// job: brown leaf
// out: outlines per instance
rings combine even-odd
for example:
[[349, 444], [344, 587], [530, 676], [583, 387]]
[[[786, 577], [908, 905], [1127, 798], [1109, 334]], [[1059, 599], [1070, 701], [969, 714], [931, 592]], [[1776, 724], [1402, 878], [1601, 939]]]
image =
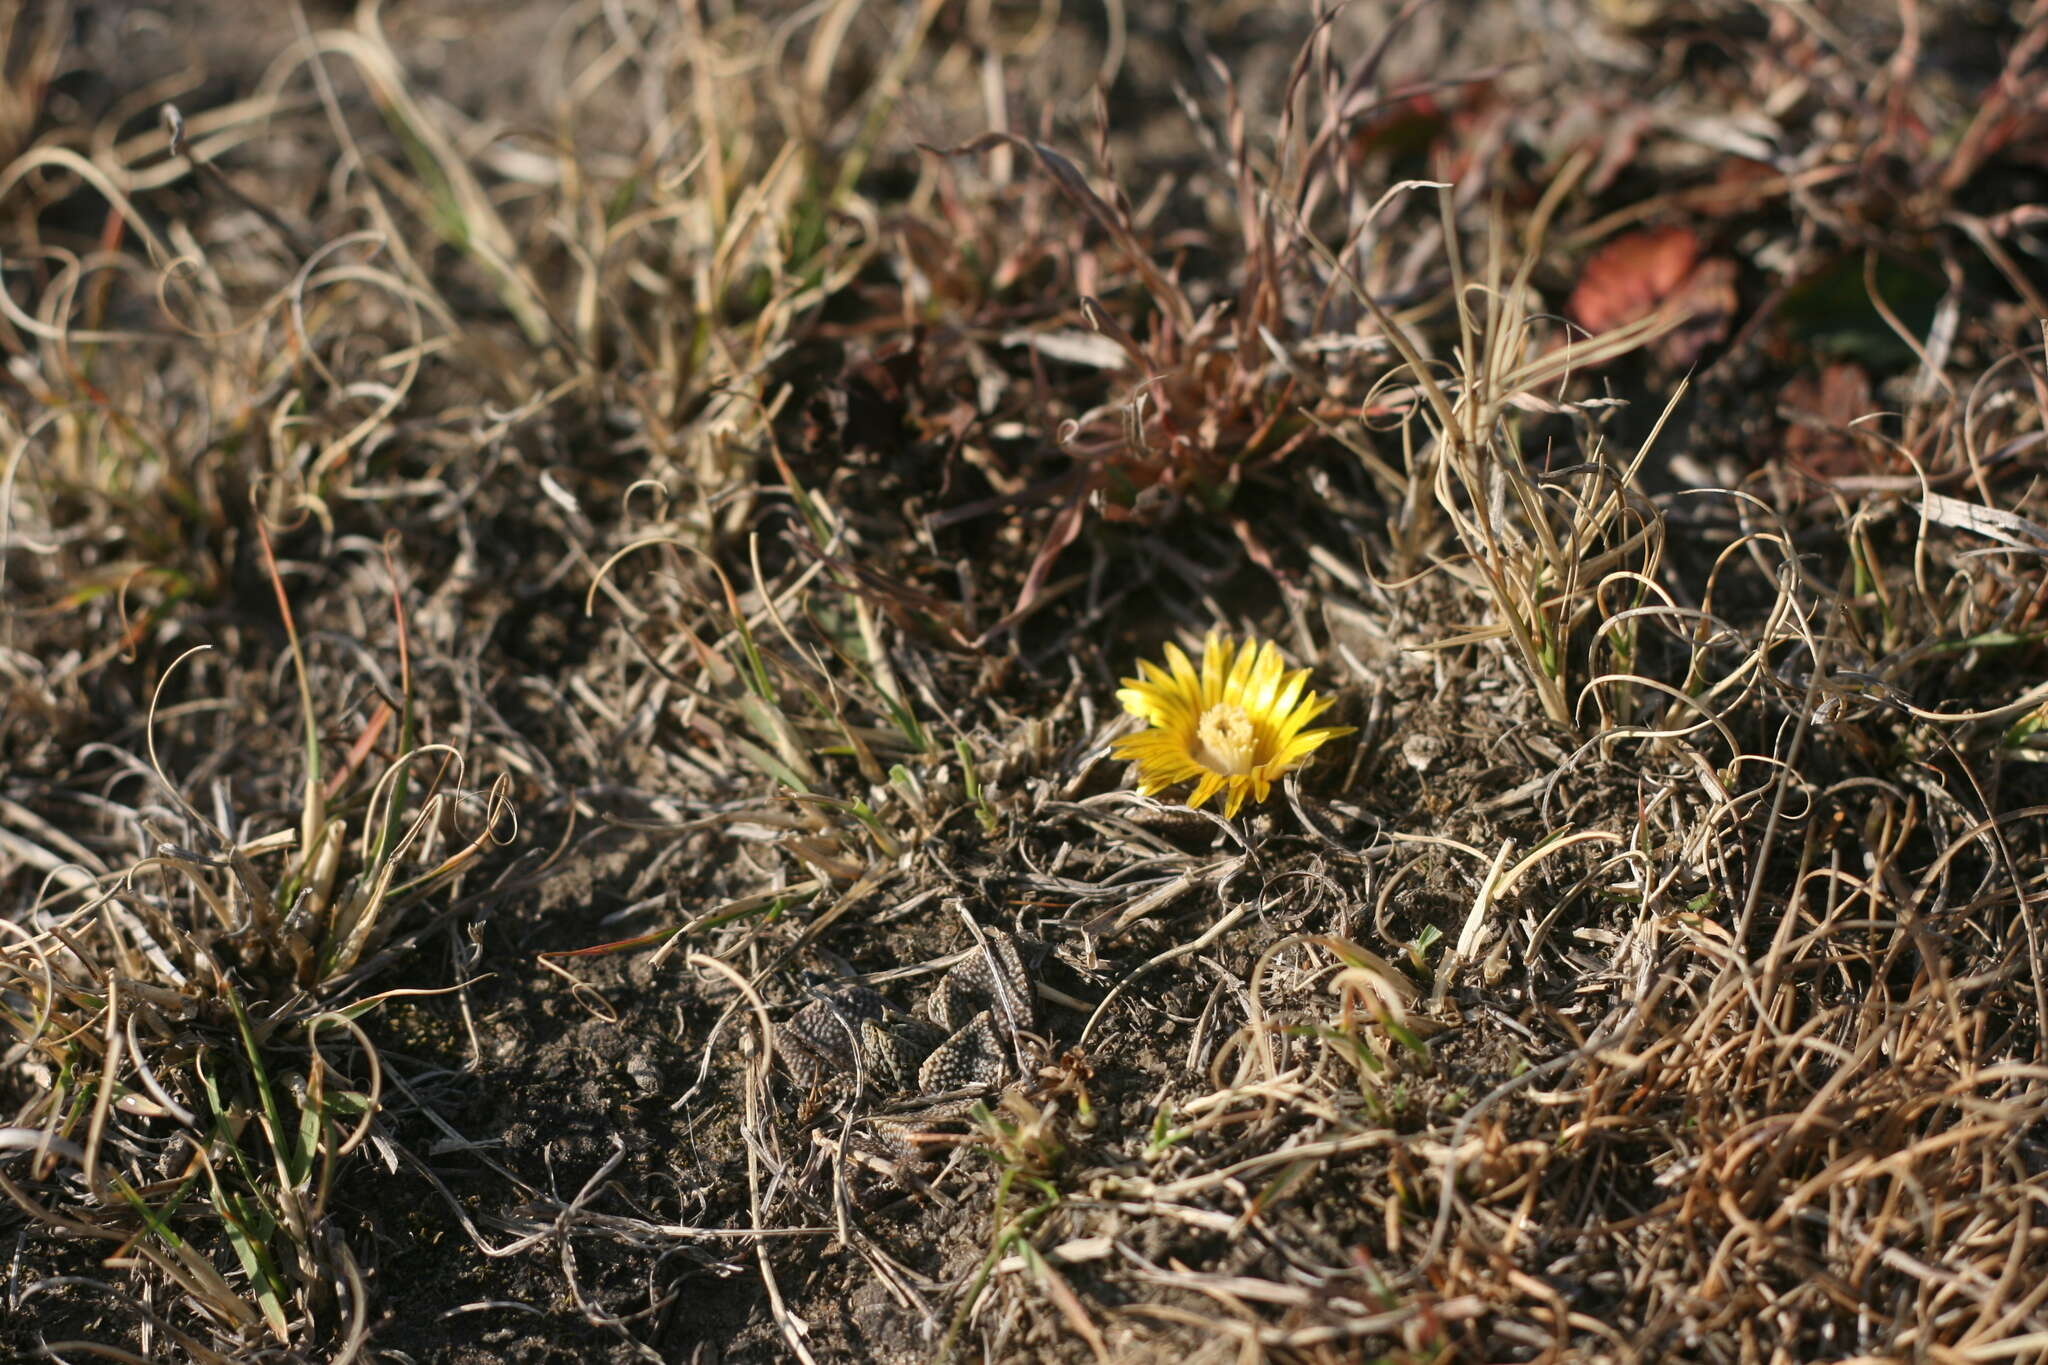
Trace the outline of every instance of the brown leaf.
[[1784, 177], [1778, 169], [1768, 163], [1739, 156], [1731, 156], [1717, 167], [1711, 192], [1689, 198], [1687, 207], [1706, 216], [1725, 218], [1754, 211], [1761, 204], [1783, 193]]
[[1783, 440], [1786, 455], [1822, 479], [1874, 473], [1881, 467], [1871, 459], [1877, 443], [1858, 434], [1851, 424], [1873, 412], [1874, 402], [1870, 378], [1860, 365], [1845, 362], [1827, 365], [1818, 378], [1803, 374], [1794, 378], [1781, 390], [1778, 402], [1781, 415], [1792, 420]]
[[1595, 336], [1647, 316], [1676, 291], [1691, 272], [1701, 250], [1698, 236], [1684, 226], [1667, 226], [1627, 233], [1604, 246], [1587, 261], [1565, 308], [1570, 318]]
[[1686, 317], [1686, 321], [1657, 341], [1654, 349], [1659, 362], [1668, 369], [1685, 369], [1693, 365], [1706, 347], [1725, 339], [1739, 300], [1736, 289], [1737, 267], [1733, 261], [1721, 256], [1699, 262], [1667, 302]]

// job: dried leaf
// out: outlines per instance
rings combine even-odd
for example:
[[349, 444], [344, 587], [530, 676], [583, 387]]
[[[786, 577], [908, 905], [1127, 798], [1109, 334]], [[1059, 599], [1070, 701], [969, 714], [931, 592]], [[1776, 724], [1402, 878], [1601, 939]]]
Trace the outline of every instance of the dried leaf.
[[1828, 364], [1818, 377], [1803, 373], [1786, 384], [1779, 396], [1780, 410], [1792, 422], [1784, 438], [1785, 453], [1817, 476], [1831, 478], [1874, 472], [1866, 447], [1849, 426], [1874, 408], [1870, 379], [1863, 367], [1852, 362]]
[[1605, 245], [1588, 260], [1565, 308], [1572, 320], [1596, 336], [1668, 308], [1683, 321], [1655, 344], [1656, 356], [1666, 368], [1682, 369], [1694, 364], [1703, 348], [1725, 337], [1737, 304], [1736, 265], [1725, 258], [1700, 259], [1701, 244], [1697, 234], [1685, 226], [1673, 225], [1628, 233]]
[[1566, 306], [1570, 318], [1595, 336], [1647, 316], [1681, 287], [1699, 258], [1700, 244], [1697, 235], [1681, 225], [1630, 232], [1601, 247], [1587, 262]]
[[1685, 317], [1685, 321], [1655, 343], [1655, 356], [1668, 369], [1686, 369], [1693, 365], [1706, 347], [1725, 339], [1738, 304], [1736, 263], [1724, 257], [1713, 257], [1699, 263], [1666, 303]]

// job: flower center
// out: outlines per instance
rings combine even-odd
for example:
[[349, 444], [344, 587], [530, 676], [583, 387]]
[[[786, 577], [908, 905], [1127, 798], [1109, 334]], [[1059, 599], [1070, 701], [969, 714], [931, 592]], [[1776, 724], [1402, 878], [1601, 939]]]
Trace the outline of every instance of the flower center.
[[1250, 773], [1257, 763], [1257, 736], [1253, 722], [1242, 707], [1231, 703], [1220, 703], [1207, 709], [1198, 721], [1197, 734], [1201, 749], [1197, 757], [1212, 770], [1225, 776], [1242, 776]]

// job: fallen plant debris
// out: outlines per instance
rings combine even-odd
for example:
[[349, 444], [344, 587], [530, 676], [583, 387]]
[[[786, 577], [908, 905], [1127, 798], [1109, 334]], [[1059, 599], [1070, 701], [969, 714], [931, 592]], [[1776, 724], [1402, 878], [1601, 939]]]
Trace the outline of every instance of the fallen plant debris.
[[1676, 315], [1678, 326], [1655, 344], [1658, 356], [1667, 369], [1683, 369], [1697, 360], [1704, 348], [1724, 339], [1737, 303], [1735, 262], [1722, 257], [1702, 258], [1698, 235], [1682, 225], [1626, 233], [1600, 248], [1586, 263], [1565, 305], [1568, 316], [1592, 335], [1629, 325], [1667, 307]]
[[1355, 0], [1354, 4], [600, 3], [62, 0], [0, 14], [0, 1357], [160, 1361], [1176, 1361], [2019, 1362], [2048, 1359], [2048, 836], [2047, 1]]

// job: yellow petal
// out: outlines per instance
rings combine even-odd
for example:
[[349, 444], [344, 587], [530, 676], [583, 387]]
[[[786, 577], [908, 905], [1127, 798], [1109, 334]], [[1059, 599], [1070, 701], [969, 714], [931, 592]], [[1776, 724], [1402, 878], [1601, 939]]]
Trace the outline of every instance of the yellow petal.
[[1234, 819], [1243, 803], [1249, 784], [1242, 779], [1231, 782], [1224, 813], [1226, 819]]
[[1127, 713], [1151, 722], [1156, 719], [1156, 702], [1150, 693], [1140, 686], [1127, 686], [1118, 690], [1116, 695], [1119, 702]]
[[1275, 708], [1275, 701], [1285, 670], [1284, 660], [1275, 646], [1268, 642], [1261, 646], [1257, 662], [1250, 676], [1246, 699], [1243, 703], [1248, 712], [1262, 716], [1271, 715]]
[[1225, 682], [1231, 668], [1235, 644], [1213, 631], [1205, 639], [1199, 697], [1199, 706], [1205, 710], [1223, 701]]
[[1163, 648], [1171, 670], [1172, 684], [1175, 695], [1184, 699], [1191, 705], [1199, 705], [1200, 683], [1193, 665], [1178, 645], [1169, 641]]
[[1259, 657], [1259, 652], [1248, 645], [1239, 649], [1230, 667], [1230, 672], [1224, 683], [1220, 700], [1232, 701], [1242, 705], [1250, 677]]
[[1268, 771], [1284, 771], [1296, 765], [1339, 732], [1334, 730], [1316, 730], [1297, 736], [1279, 751], [1272, 762], [1267, 765]]
[[1335, 698], [1321, 699], [1311, 692], [1307, 698], [1300, 702], [1278, 726], [1279, 738], [1282, 746], [1297, 734], [1301, 733], [1308, 724], [1334, 704]]
[[1291, 715], [1302, 695], [1310, 671], [1305, 668], [1297, 670], [1287, 677], [1272, 701], [1271, 706], [1276, 718], [1283, 718]]

